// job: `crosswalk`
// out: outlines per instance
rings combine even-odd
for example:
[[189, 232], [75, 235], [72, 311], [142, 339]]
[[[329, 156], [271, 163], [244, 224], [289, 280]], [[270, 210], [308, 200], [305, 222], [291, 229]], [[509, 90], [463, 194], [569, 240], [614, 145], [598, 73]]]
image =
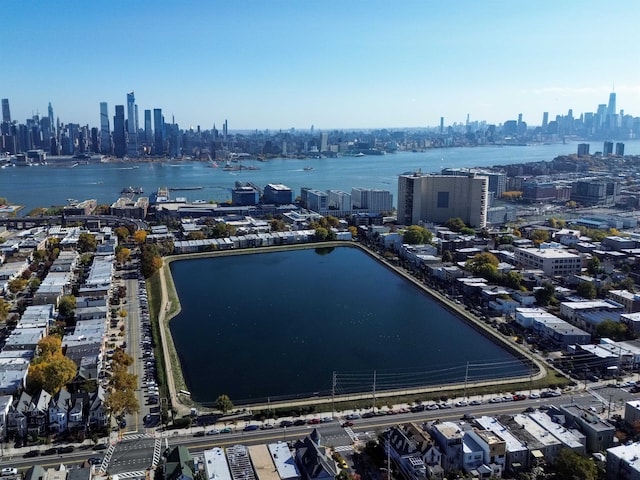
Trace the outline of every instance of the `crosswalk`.
[[349, 452], [353, 450], [353, 447], [348, 445], [344, 445], [346, 446], [338, 446], [333, 449], [336, 452]]
[[122, 479], [141, 478], [146, 478], [147, 472], [143, 471], [133, 471], [131, 472], [127, 472], [123, 473], [115, 474], [111, 477], [115, 478], [117, 476], [118, 480]]
[[147, 438], [154, 438], [154, 435], [146, 433], [132, 433], [130, 434], [124, 434], [121, 439], [122, 440], [144, 439]]
[[162, 443], [160, 438], [156, 438], [154, 444], [154, 450], [153, 454], [152, 467], [153, 467], [157, 466], [160, 460], [161, 452], [161, 447]]
[[103, 458], [103, 460], [100, 466], [99, 471], [100, 474], [105, 474], [107, 470], [111, 457], [115, 449], [115, 444], [111, 444], [107, 449]]
[[351, 427], [345, 427], [344, 429], [345, 433], [347, 433], [353, 442], [359, 441], [357, 436]]

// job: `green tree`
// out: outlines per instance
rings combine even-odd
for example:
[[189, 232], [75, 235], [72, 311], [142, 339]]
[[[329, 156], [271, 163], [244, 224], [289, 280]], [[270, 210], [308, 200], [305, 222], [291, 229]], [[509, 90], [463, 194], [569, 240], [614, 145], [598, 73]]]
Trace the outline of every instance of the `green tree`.
[[84, 253], [91, 252], [95, 252], [97, 248], [97, 240], [95, 235], [85, 232], [84, 232], [79, 235], [77, 246], [79, 252]]
[[329, 230], [325, 228], [321, 227], [317, 227], [316, 229], [315, 227], [315, 240], [320, 242], [328, 240], [329, 236]]
[[601, 263], [598, 257], [594, 255], [590, 259], [587, 264], [587, 271], [592, 275], [596, 275], [602, 271]]
[[234, 408], [234, 406], [231, 400], [228, 395], [224, 394], [222, 394], [216, 399], [215, 406], [218, 410], [222, 411], [224, 415]]
[[537, 229], [538, 230], [534, 230], [531, 234], [531, 239], [536, 246], [538, 246], [543, 243], [548, 241], [549, 239], [549, 233], [547, 230]]
[[235, 235], [236, 231], [235, 227], [224, 222], [218, 222], [211, 228], [211, 236], [214, 238], [224, 238]]
[[475, 255], [474, 257], [468, 260], [465, 265], [465, 268], [473, 273], [479, 273], [486, 265], [490, 265], [497, 269], [497, 267], [499, 264], [499, 260], [496, 256], [489, 252], [484, 252]]
[[432, 240], [432, 233], [424, 227], [416, 225], [410, 225], [405, 231], [403, 235], [403, 243], [415, 245], [429, 244]]
[[466, 227], [466, 225], [464, 221], [460, 218], [458, 217], [454, 217], [456, 218], [452, 218], [448, 219], [445, 223], [445, 226], [450, 230], [456, 232], [460, 232], [462, 229]]
[[444, 250], [442, 254], [442, 261], [445, 262], [450, 263], [454, 261], [454, 259], [453, 255], [450, 250]]
[[554, 463], [557, 475], [555, 476], [559, 480], [597, 480], [598, 477], [596, 464], [593, 460], [570, 449], [564, 448], [560, 451]]
[[627, 334], [627, 326], [620, 322], [610, 319], [605, 319], [597, 325], [596, 330], [596, 336], [600, 338], [609, 338], [618, 341], [625, 339]]
[[545, 282], [541, 288], [535, 289], [534, 294], [536, 301], [539, 306], [546, 306], [550, 304], [554, 298], [555, 290], [553, 284], [549, 282]]
[[514, 270], [510, 270], [504, 277], [504, 282], [507, 287], [514, 289], [520, 289], [523, 278], [521, 273]]
[[36, 278], [32, 278], [29, 282], [28, 285], [30, 290], [34, 292], [38, 289], [41, 283], [40, 279]]
[[141, 272], [145, 278], [149, 278], [162, 267], [162, 260], [158, 253], [157, 247], [152, 244], [143, 244], [141, 251]]
[[188, 234], [188, 240], [202, 240], [206, 238], [204, 232], [200, 231], [193, 231]]
[[595, 286], [592, 282], [586, 282], [586, 281], [578, 284], [576, 288], [576, 293], [582, 297], [586, 299], [592, 299], [596, 298], [597, 294], [597, 290]]
[[121, 226], [116, 228], [115, 227], [114, 231], [116, 234], [119, 241], [122, 242], [126, 240], [129, 236], [130, 234], [129, 229], [123, 226]]
[[71, 295], [66, 295], [61, 298], [58, 305], [58, 312], [61, 317], [65, 319], [68, 319], [72, 317], [76, 308], [76, 300], [75, 296]]

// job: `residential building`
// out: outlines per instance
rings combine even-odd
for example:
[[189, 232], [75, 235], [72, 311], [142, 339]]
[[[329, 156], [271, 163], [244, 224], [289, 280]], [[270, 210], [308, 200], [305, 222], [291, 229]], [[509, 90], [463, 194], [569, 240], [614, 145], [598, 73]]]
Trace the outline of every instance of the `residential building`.
[[328, 204], [329, 208], [339, 211], [352, 211], [352, 199], [351, 194], [340, 190], [328, 190], [329, 197]]
[[329, 204], [329, 196], [326, 192], [314, 189], [308, 189], [307, 192], [307, 208], [315, 212], [324, 212], [328, 210]]
[[260, 194], [257, 189], [249, 186], [240, 186], [232, 189], [232, 204], [240, 206], [251, 206], [259, 204], [259, 198]]
[[195, 476], [194, 462], [187, 448], [181, 445], [172, 449], [167, 457], [163, 467], [163, 478], [166, 480], [193, 480]]
[[419, 224], [427, 222], [444, 223], [451, 218], [461, 218], [467, 225], [477, 228], [482, 228], [486, 227], [488, 202], [488, 178], [474, 173], [469, 173], [465, 176], [449, 175], [424, 175], [419, 172], [412, 175], [401, 175], [398, 180], [398, 222], [405, 225]]
[[386, 190], [361, 188], [357, 187], [352, 189], [351, 196], [353, 209], [358, 209], [367, 210], [371, 213], [393, 212], [393, 197], [390, 192]]
[[301, 474], [302, 480], [334, 480], [338, 473], [338, 469], [335, 462], [329, 455], [326, 449], [322, 445], [321, 437], [316, 428], [312, 433], [301, 441], [295, 442], [295, 459]]
[[301, 480], [301, 475], [292, 456], [292, 454], [287, 443], [278, 441], [277, 443], [272, 443], [267, 445], [270, 454], [279, 476], [281, 480]]
[[616, 180], [611, 179], [607, 180], [597, 179], [585, 179], [574, 182], [572, 186], [571, 200], [583, 206], [610, 206], [615, 205], [617, 199], [620, 194], [620, 183]]
[[615, 427], [602, 419], [587, 407], [578, 404], [562, 405], [559, 408], [564, 415], [578, 425], [579, 429], [586, 437], [586, 446], [588, 452], [597, 452], [605, 450], [613, 445], [614, 441]]
[[441, 465], [442, 454], [435, 442], [427, 432], [412, 423], [390, 428], [385, 435], [385, 448], [394, 462], [402, 472], [404, 478], [410, 480], [421, 480], [425, 478], [443, 478], [444, 470]]
[[621, 479], [628, 480], [640, 480], [640, 442], [630, 443], [607, 449], [606, 466], [606, 480], [617, 480]]
[[279, 205], [288, 204], [292, 203], [293, 199], [293, 195], [292, 190], [288, 187], [282, 184], [269, 184], [265, 186], [263, 194], [263, 203], [268, 204], [272, 204]]
[[611, 290], [607, 293], [607, 297], [615, 302], [624, 306], [624, 312], [628, 314], [629, 313], [635, 313], [640, 312], [640, 295], [630, 292], [627, 290]]
[[517, 265], [526, 268], [542, 270], [547, 276], [566, 276], [579, 273], [582, 267], [582, 260], [580, 255], [568, 251], [560, 248], [544, 248], [514, 248], [514, 259]]
[[232, 480], [231, 474], [223, 448], [219, 447], [213, 447], [215, 448], [204, 450], [203, 454], [204, 458], [204, 468], [205, 480]]

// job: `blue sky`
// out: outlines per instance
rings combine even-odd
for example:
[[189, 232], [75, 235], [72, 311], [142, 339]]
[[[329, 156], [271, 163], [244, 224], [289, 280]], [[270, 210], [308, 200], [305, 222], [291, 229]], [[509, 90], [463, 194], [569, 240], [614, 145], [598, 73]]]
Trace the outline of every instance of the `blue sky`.
[[596, 110], [598, 103], [606, 103], [614, 83], [618, 109], [640, 117], [640, 79], [637, 62], [639, 3], [635, 0], [612, 2], [577, 0], [523, 2], [462, 0], [456, 1], [243, 0], [213, 1], [120, 0], [83, 2], [62, 0], [57, 2], [2, 1], [4, 41], [0, 97], [9, 98], [13, 118], [22, 122], [36, 112], [45, 113], [49, 100], [62, 122], [99, 124], [99, 101], [107, 101], [111, 117], [116, 104], [125, 104], [126, 92], [133, 90], [140, 110], [161, 107], [168, 122], [173, 114], [180, 127], [221, 125], [228, 118], [230, 129], [357, 128], [434, 126], [443, 115], [447, 124], [465, 121], [466, 117], [497, 123], [516, 118], [519, 112], [530, 125], [540, 125], [543, 111], [549, 111], [551, 119], [573, 107], [574, 114]]

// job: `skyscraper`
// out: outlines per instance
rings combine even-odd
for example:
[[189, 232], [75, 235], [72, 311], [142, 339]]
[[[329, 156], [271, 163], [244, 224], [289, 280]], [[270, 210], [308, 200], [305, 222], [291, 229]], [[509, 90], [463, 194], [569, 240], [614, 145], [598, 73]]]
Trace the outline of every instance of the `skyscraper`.
[[146, 109], [145, 111], [144, 109], [144, 123], [145, 139], [145, 143], [149, 144], [149, 145], [153, 143], [152, 129], [151, 110]]
[[110, 128], [108, 116], [108, 106], [106, 102], [100, 102], [100, 152], [106, 154], [110, 154], [112, 151], [111, 139], [110, 134]]
[[164, 119], [162, 113], [162, 109], [156, 108], [154, 111], [154, 155], [164, 155]]
[[131, 157], [138, 157], [137, 127], [136, 110], [134, 91], [127, 93], [127, 154]]
[[50, 127], [50, 132], [51, 136], [55, 136], [56, 133], [55, 130], [54, 116], [53, 109], [50, 101], [48, 104], [48, 119]]
[[548, 124], [549, 113], [547, 112], [543, 112], [542, 128], [543, 132], [547, 133], [546, 132], [546, 131]]
[[117, 157], [121, 158], [125, 156], [127, 151], [125, 132], [125, 120], [124, 105], [116, 105], [115, 110], [113, 135], [114, 153]]
[[607, 114], [608, 116], [612, 116], [616, 114], [617, 110], [616, 109], [616, 94], [617, 93], [613, 92], [609, 94], [609, 102], [607, 108]]
[[1, 104], [2, 102], [2, 121], [4, 122], [11, 123], [11, 118], [9, 104], [9, 100], [7, 99], [2, 99]]

